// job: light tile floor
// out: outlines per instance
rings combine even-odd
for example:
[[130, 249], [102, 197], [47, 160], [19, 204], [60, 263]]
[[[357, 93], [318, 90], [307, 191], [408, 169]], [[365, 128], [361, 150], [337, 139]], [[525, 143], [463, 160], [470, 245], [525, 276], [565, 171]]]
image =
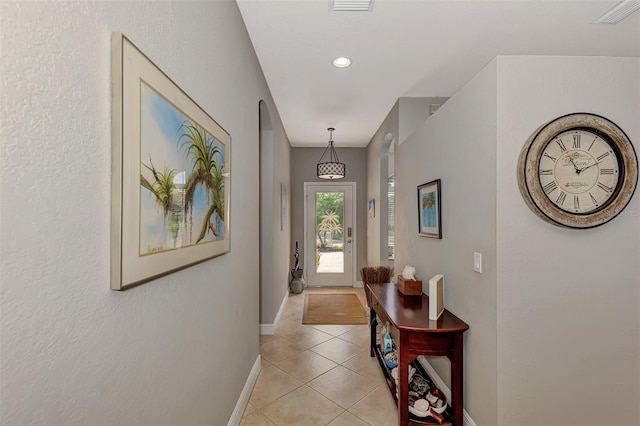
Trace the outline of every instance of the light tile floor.
[[397, 409], [376, 359], [369, 356], [369, 325], [303, 325], [302, 321], [305, 293], [336, 292], [356, 293], [367, 312], [364, 290], [351, 288], [306, 288], [302, 294], [290, 294], [275, 334], [260, 336], [261, 371], [242, 419], [241, 426], [269, 426], [274, 425], [317, 426], [392, 426], [397, 424]]

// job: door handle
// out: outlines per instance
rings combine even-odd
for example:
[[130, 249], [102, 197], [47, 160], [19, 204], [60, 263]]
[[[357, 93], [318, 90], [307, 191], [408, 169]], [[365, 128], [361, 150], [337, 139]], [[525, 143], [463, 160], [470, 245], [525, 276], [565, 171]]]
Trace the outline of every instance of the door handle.
[[350, 243], [353, 241], [350, 239], [346, 241], [348, 242], [346, 243]]

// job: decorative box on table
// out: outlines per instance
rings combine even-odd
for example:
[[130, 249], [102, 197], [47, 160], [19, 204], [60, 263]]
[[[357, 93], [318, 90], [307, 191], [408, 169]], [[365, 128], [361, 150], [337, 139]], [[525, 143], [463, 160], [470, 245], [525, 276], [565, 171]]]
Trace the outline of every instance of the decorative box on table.
[[422, 295], [422, 280], [415, 279], [415, 281], [406, 279], [401, 276], [403, 275], [398, 275], [397, 280], [397, 285], [398, 291], [405, 295], [413, 295], [418, 296]]

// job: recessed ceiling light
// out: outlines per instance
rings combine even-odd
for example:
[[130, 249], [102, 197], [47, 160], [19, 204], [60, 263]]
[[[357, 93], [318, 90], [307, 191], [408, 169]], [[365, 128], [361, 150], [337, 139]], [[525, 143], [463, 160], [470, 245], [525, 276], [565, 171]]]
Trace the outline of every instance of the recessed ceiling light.
[[350, 58], [344, 57], [338, 57], [332, 61], [333, 66], [339, 68], [345, 68], [350, 66], [352, 62]]

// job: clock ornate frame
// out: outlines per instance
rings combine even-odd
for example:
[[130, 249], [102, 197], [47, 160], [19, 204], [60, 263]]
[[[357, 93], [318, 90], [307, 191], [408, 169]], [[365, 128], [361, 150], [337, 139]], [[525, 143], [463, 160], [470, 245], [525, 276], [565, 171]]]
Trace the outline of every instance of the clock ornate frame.
[[[522, 196], [528, 207], [539, 217], [545, 221], [557, 226], [578, 229], [592, 228], [606, 223], [618, 215], [627, 205], [631, 199], [637, 185], [638, 177], [638, 161], [633, 145], [623, 130], [611, 121], [601, 116], [589, 113], [573, 113], [552, 120], [536, 129], [525, 143], [519, 156], [517, 169], [518, 185]], [[573, 213], [560, 209], [547, 197], [541, 185], [538, 172], [540, 159], [547, 145], [559, 134], [574, 129], [586, 130], [597, 134], [604, 139], [611, 145], [617, 156], [619, 163], [620, 176], [611, 196], [606, 203], [593, 211], [585, 213]]]

